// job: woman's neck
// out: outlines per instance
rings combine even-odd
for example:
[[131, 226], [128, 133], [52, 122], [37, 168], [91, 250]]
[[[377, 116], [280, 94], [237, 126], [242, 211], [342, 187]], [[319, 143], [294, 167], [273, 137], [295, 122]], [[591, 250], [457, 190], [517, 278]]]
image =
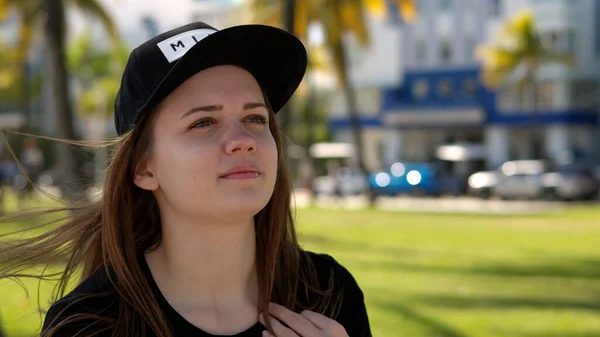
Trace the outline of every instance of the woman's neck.
[[250, 220], [237, 223], [219, 224], [187, 223], [183, 221], [167, 223], [163, 222], [163, 232], [161, 244], [154, 250], [146, 255], [153, 276], [166, 299], [180, 312], [200, 312], [204, 310], [226, 314], [248, 307], [256, 308], [258, 301], [258, 286], [255, 263], [256, 241], [254, 221]]

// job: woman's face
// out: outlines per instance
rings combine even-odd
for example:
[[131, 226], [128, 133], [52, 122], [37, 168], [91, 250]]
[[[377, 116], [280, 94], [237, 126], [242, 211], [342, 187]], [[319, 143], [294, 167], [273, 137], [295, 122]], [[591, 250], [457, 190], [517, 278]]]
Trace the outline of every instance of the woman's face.
[[234, 66], [217, 66], [198, 73], [185, 82], [163, 100], [156, 115], [152, 132], [153, 144], [147, 160], [139, 166], [135, 176], [135, 183], [142, 188], [154, 191], [162, 214], [166, 210], [185, 217], [201, 216], [205, 219], [222, 216], [252, 216], [257, 213], [268, 203], [274, 188], [277, 172], [277, 147], [269, 128], [269, 113], [261, 90], [256, 80], [249, 72]]

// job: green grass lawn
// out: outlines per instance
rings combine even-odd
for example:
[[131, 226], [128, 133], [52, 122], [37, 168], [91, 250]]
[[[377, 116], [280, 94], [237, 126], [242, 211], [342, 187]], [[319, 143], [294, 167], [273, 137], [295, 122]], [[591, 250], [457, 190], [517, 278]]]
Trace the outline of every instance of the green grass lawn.
[[[411, 214], [366, 210], [346, 211], [342, 210], [304, 209], [297, 211], [298, 230], [304, 249], [330, 254], [351, 271], [364, 291], [374, 337], [436, 337], [503, 336], [519, 337], [600, 336], [600, 207], [588, 207], [557, 214], [514, 216], [427, 214]], [[25, 281], [29, 294], [29, 299], [17, 283], [4, 280], [0, 282], [0, 309], [8, 337], [32, 336], [39, 329], [42, 317], [37, 311], [38, 281]], [[51, 285], [41, 284], [42, 304], [45, 300]]]
[[495, 216], [390, 213], [372, 210], [354, 211], [319, 210], [313, 209], [298, 211], [297, 218], [302, 244], [307, 249], [331, 254], [354, 274], [365, 294], [374, 336], [429, 336], [433, 337], [500, 336], [523, 337], [600, 336], [600, 208], [580, 209], [557, 215]]

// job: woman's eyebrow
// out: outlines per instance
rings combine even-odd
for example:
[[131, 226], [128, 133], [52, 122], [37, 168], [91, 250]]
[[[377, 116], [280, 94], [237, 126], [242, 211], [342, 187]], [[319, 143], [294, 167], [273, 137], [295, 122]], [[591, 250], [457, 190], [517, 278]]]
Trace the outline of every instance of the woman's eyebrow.
[[[194, 113], [199, 112], [211, 112], [220, 111], [223, 109], [223, 105], [206, 105], [208, 106], [204, 106], [194, 107], [190, 109], [181, 116], [181, 120], [182, 119]], [[267, 109], [267, 108], [266, 104], [258, 102], [249, 102], [244, 105], [243, 109], [246, 110], [250, 110], [261, 107]]]
[[222, 105], [206, 105], [208, 106], [204, 106], [194, 107], [190, 109], [181, 116], [181, 120], [182, 119], [194, 113], [201, 112], [209, 112], [220, 111], [224, 108], [223, 107]]
[[244, 110], [249, 110], [257, 108], [262, 108], [260, 107], [267, 109], [267, 108], [266, 104], [258, 102], [249, 102], [244, 105]]

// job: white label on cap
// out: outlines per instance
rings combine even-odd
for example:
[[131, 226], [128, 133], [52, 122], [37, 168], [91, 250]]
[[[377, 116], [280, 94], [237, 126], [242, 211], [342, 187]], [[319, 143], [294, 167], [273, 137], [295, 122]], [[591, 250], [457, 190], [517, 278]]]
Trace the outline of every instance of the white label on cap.
[[191, 30], [177, 35], [158, 43], [157, 45], [167, 59], [170, 64], [180, 58], [192, 47], [201, 40], [215, 32], [217, 30], [209, 29], [199, 29], [195, 30]]

